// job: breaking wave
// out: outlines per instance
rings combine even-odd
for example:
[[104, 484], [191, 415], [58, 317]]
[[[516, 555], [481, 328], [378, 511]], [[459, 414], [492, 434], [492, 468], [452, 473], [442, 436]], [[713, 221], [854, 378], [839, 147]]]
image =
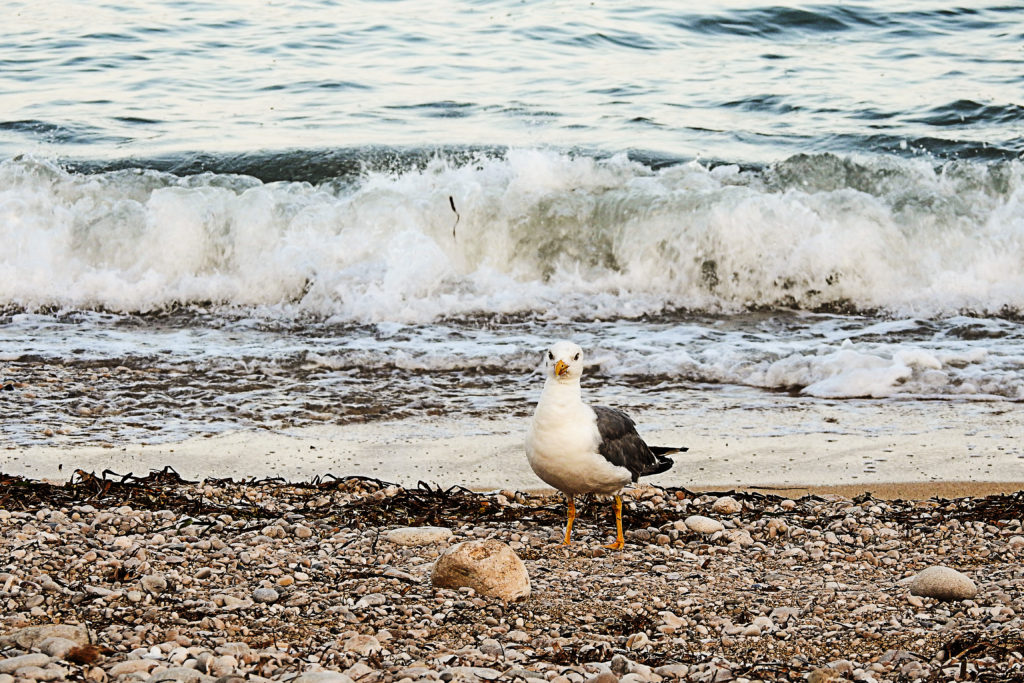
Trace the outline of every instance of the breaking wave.
[[618, 155], [608, 158], [533, 149], [436, 155], [314, 182], [268, 181], [229, 171], [181, 176], [152, 169], [129, 168], [98, 172], [72, 171], [45, 160], [22, 157], [0, 165], [0, 306], [31, 311], [46, 308], [148, 312], [183, 306], [208, 306], [258, 311], [286, 318], [305, 316], [356, 322], [418, 322], [477, 314], [525, 313], [546, 318], [631, 318], [678, 308], [719, 314], [754, 309], [880, 311], [896, 316], [1019, 315], [1024, 309], [1024, 169], [1021, 162], [934, 161], [886, 156], [799, 155], [761, 169], [693, 162], [661, 166]]

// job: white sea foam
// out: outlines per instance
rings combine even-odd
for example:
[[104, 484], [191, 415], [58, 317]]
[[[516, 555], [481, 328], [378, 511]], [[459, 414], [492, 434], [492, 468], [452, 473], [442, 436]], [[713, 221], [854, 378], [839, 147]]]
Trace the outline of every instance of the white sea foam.
[[[1022, 164], [951, 164], [937, 170], [924, 161], [798, 157], [761, 172], [692, 163], [654, 171], [620, 156], [605, 160], [534, 150], [512, 150], [505, 156], [456, 165], [440, 158], [423, 169], [370, 174], [343, 189], [299, 183], [263, 183], [247, 177], [209, 174], [184, 178], [148, 171], [123, 171], [92, 175], [70, 173], [46, 162], [21, 158], [0, 165], [0, 305], [146, 311], [199, 302], [268, 309], [282, 316], [317, 315], [341, 320], [422, 322], [476, 312], [542, 311], [545, 316], [630, 317], [674, 307], [723, 312], [762, 307], [881, 309], [893, 314], [933, 316], [968, 310], [987, 314], [1024, 310], [1024, 176]], [[454, 238], [450, 195], [461, 215]]]

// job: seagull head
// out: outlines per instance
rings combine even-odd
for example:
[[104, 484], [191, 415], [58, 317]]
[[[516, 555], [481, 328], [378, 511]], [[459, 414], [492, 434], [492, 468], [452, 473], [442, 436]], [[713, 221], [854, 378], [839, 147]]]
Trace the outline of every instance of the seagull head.
[[545, 356], [545, 368], [547, 377], [561, 382], [578, 381], [582, 374], [584, 361], [581, 347], [574, 343], [566, 341], [560, 341], [551, 346]]

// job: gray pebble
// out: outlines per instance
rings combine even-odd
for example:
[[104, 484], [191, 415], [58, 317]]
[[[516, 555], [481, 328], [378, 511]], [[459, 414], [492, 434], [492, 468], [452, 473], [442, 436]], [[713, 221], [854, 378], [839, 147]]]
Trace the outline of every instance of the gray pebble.
[[280, 598], [279, 594], [274, 588], [268, 588], [260, 587], [253, 590], [252, 594], [252, 598], [255, 602], [262, 603], [274, 603]]

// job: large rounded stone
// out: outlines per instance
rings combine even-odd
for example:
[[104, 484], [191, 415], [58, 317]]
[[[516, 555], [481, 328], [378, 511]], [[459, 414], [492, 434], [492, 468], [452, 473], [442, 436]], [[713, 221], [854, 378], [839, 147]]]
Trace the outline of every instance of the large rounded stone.
[[522, 561], [508, 545], [493, 539], [462, 542], [449, 548], [438, 559], [433, 568], [431, 579], [433, 585], [448, 588], [470, 587], [480, 594], [511, 601], [527, 597], [530, 593], [530, 583], [528, 574]]
[[975, 582], [965, 575], [946, 566], [938, 565], [927, 568], [914, 577], [910, 583], [910, 593], [914, 595], [948, 601], [961, 600], [973, 598], [978, 592]]

